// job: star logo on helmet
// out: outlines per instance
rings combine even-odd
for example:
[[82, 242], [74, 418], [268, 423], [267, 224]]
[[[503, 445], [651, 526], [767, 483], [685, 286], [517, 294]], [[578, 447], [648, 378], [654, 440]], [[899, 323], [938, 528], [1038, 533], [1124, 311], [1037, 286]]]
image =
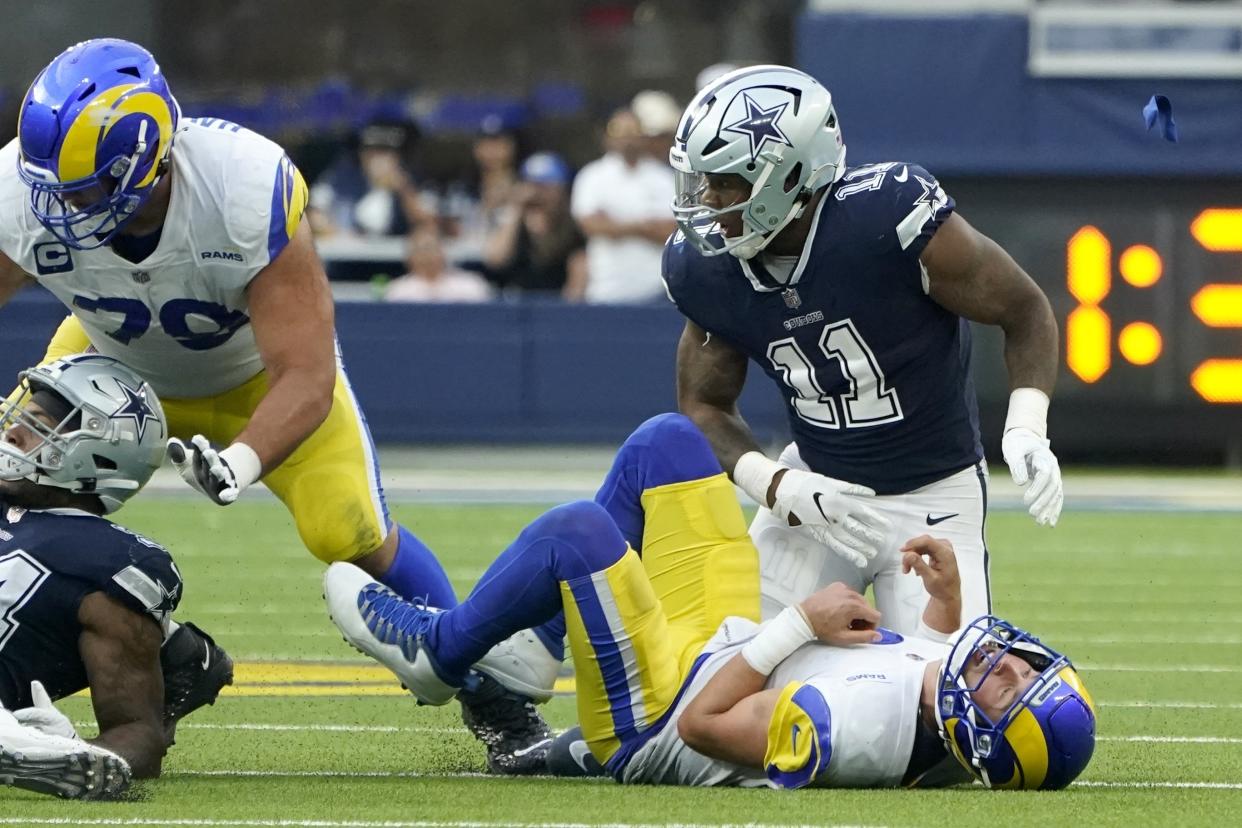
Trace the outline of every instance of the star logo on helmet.
[[777, 145], [793, 146], [779, 125], [779, 120], [789, 105], [787, 101], [766, 109], [759, 105], [750, 95], [742, 93], [747, 112], [746, 117], [723, 128], [727, 131], [748, 135], [752, 160], [756, 158], [767, 142]]
[[134, 421], [139, 441], [142, 441], [148, 421], [158, 423], [159, 419], [152, 408], [148, 405], [145, 395], [138, 389], [131, 388], [123, 382], [118, 380], [118, 384], [126, 398], [124, 403], [110, 415], [114, 418], [128, 418]]

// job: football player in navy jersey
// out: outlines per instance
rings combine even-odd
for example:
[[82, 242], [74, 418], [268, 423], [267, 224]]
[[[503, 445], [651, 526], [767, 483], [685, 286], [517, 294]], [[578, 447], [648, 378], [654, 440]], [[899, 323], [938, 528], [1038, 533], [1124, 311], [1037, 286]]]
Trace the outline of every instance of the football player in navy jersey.
[[[168, 552], [161, 545], [104, 519], [144, 486], [164, 457], [168, 429], [161, 405], [148, 383], [111, 357], [86, 353], [64, 358], [22, 372], [21, 394], [0, 403], [0, 719], [0, 780], [18, 787], [73, 798], [107, 798], [123, 792], [132, 777], [156, 777], [177, 720], [196, 707], [213, 702], [222, 685], [232, 681], [232, 661], [192, 624], [175, 625], [170, 618], [182, 595], [181, 576]], [[83, 741], [51, 701], [89, 687], [99, 730], [97, 738]]]
[[[900, 542], [934, 528], [958, 550], [966, 619], [990, 612], [988, 558], [984, 536], [987, 472], [981, 447], [971, 367], [971, 321], [1001, 326], [1012, 394], [1001, 448], [1036, 523], [1054, 526], [1062, 506], [1061, 475], [1047, 438], [1046, 415], [1058, 360], [1057, 325], [1041, 288], [997, 245], [967, 224], [932, 174], [914, 163], [894, 162], [846, 168], [844, 143], [829, 91], [805, 73], [783, 66], [755, 66], [726, 74], [699, 93], [683, 115], [669, 159], [677, 174], [676, 215], [680, 229], [666, 245], [663, 268], [668, 293], [687, 320], [677, 354], [679, 407], [704, 431], [732, 480], [762, 506], [750, 529], [761, 556], [765, 618], [836, 580], [863, 591], [871, 584], [879, 610], [898, 632], [928, 634], [918, 626], [927, 596], [919, 578], [902, 567]], [[782, 389], [794, 438], [776, 462], [763, 454], [737, 407], [751, 359]]]

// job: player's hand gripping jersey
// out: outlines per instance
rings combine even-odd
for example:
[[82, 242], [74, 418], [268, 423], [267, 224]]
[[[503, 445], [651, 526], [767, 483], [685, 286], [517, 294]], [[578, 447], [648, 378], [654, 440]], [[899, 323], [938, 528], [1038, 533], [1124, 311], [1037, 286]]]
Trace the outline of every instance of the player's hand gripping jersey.
[[172, 188], [166, 219], [155, 251], [136, 264], [120, 256], [108, 244], [87, 250], [70, 249], [41, 225], [31, 210], [30, 190], [18, 176], [18, 140], [0, 149], [0, 250], [68, 306], [98, 351], [123, 361], [150, 382], [161, 398], [191, 398], [212, 396], [242, 384], [263, 369], [249, 320], [245, 291], [252, 278], [279, 255], [298, 228], [307, 200], [306, 182], [278, 145], [255, 133], [223, 120], [203, 118], [181, 120], [170, 156]]
[[[851, 168], [822, 198], [804, 250], [787, 275], [764, 254], [747, 260], [725, 255], [706, 257], [679, 232], [665, 246], [663, 271], [670, 297], [689, 320], [758, 363], [785, 391], [788, 416], [802, 458], [813, 471], [873, 488], [879, 495], [907, 492], [974, 464], [982, 458], [970, 365], [971, 339], [969, 323], [932, 301], [919, 255], [955, 205], [930, 173], [917, 165], [895, 162]], [[724, 244], [718, 232], [708, 238]]]

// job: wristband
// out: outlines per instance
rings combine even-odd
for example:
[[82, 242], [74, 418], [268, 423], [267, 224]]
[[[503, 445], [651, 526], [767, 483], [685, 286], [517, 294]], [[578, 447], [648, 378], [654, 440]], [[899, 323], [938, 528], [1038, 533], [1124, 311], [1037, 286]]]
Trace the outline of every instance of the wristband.
[[1027, 428], [1041, 438], [1047, 439], [1047, 414], [1050, 402], [1048, 395], [1035, 388], [1025, 387], [1014, 389], [1011, 393], [1007, 416], [1004, 428], [1005, 433], [1014, 428]]
[[742, 455], [738, 460], [733, 470], [732, 476], [734, 483], [757, 503], [765, 507], [769, 506], [767, 498], [768, 490], [775, 474], [785, 467], [758, 451], [750, 451]]
[[239, 489], [244, 489], [258, 480], [262, 473], [262, 464], [257, 454], [250, 446], [240, 442], [236, 442], [219, 452], [219, 456], [229, 467], [233, 473]]
[[789, 606], [761, 628], [760, 632], [743, 647], [740, 654], [753, 670], [765, 676], [770, 675], [775, 668], [804, 644], [814, 641], [816, 637], [803, 610], [797, 606]]
[[925, 621], [920, 617], [919, 621], [916, 627], [915, 636], [921, 638], [940, 643], [947, 644], [954, 633], [945, 633], [934, 629], [927, 625]]

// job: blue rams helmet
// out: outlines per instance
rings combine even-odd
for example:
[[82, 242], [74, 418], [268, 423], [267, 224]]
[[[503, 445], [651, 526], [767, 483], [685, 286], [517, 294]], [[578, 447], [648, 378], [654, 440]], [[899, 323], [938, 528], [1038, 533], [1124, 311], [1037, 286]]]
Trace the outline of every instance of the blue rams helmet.
[[181, 113], [153, 56], [141, 46], [120, 39], [94, 39], [72, 46], [54, 59], [35, 79], [22, 102], [18, 124], [20, 177], [31, 189], [31, 207], [38, 221], [61, 242], [80, 251], [105, 245], [145, 203], [166, 169], [166, 162]]
[[[1077, 777], [1090, 761], [1095, 745], [1096, 715], [1093, 701], [1068, 658], [1041, 643], [1037, 638], [1001, 619], [988, 615], [976, 619], [959, 634], [940, 670], [937, 697], [937, 719], [945, 746], [969, 772], [989, 787], [1019, 789], [1056, 789], [1065, 787]], [[984, 686], [1005, 658], [1010, 656], [1021, 660], [1032, 672], [1029, 686], [1018, 691], [1005, 710], [986, 713], [979, 697]]]

